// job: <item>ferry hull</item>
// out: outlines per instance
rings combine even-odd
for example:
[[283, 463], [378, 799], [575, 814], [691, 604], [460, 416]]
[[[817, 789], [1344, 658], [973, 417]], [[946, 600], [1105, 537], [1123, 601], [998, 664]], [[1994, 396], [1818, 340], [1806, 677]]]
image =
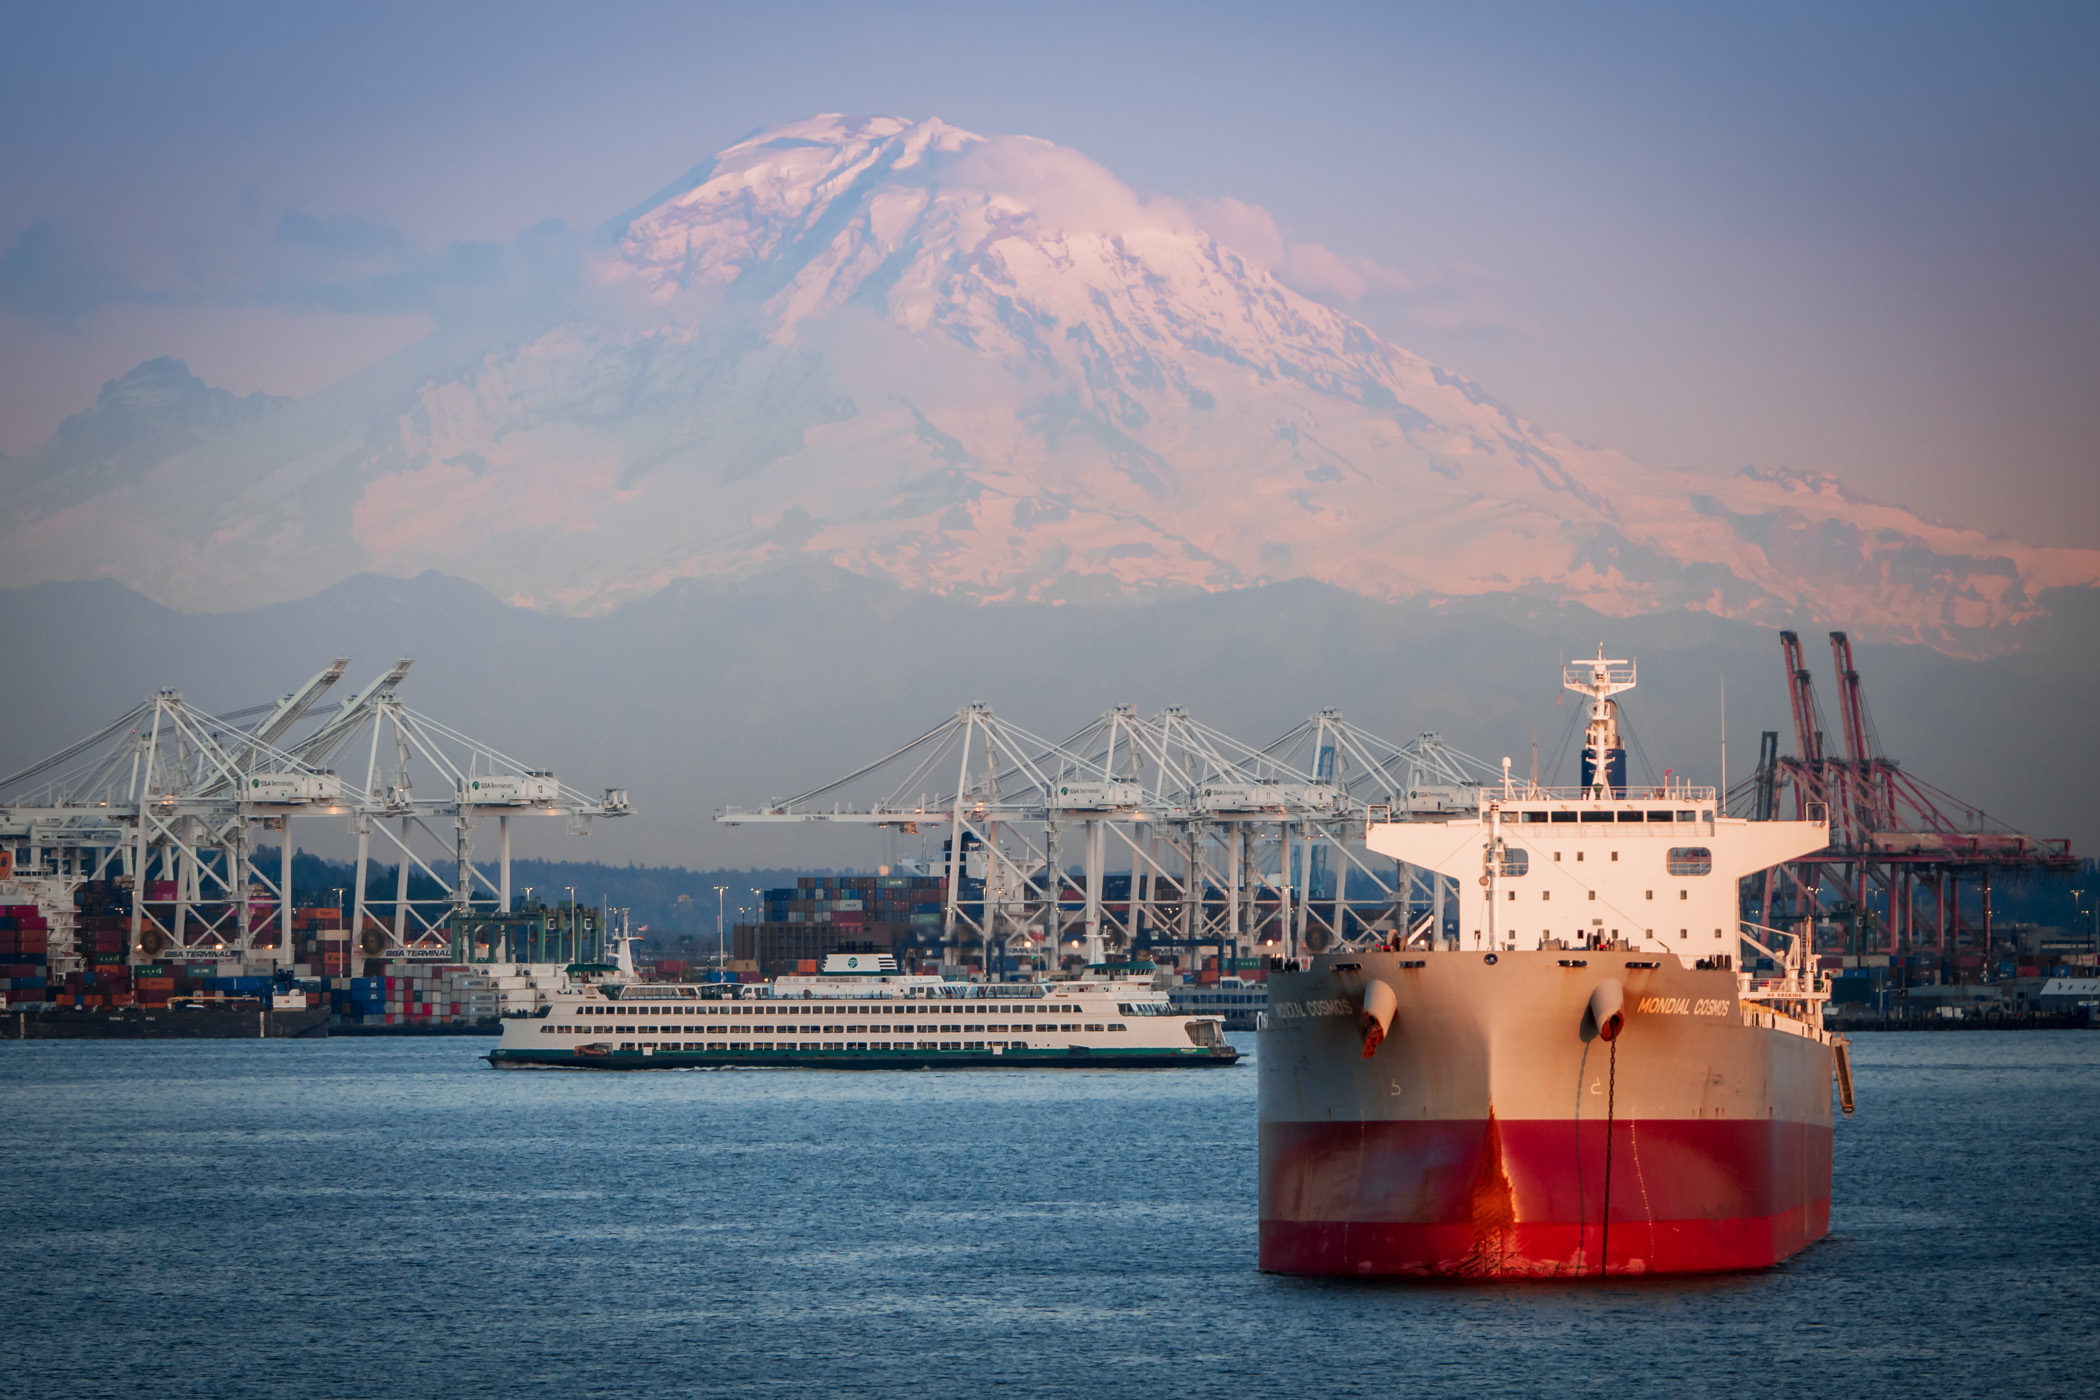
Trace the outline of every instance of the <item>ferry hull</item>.
[[[1368, 954], [1321, 960], [1313, 972], [1273, 979], [1270, 1018], [1261, 1038], [1260, 1263], [1264, 1269], [1295, 1274], [1505, 1278], [1708, 1272], [1771, 1267], [1827, 1233], [1831, 1185], [1831, 1048], [1821, 1032], [1736, 1000], [1733, 973], [1690, 969], [1666, 954], [1524, 952]], [[1393, 987], [1398, 1003], [1389, 1034], [1368, 1058], [1355, 1009], [1372, 979]], [[1623, 987], [1626, 1021], [1615, 1042], [1582, 1037], [1591, 994], [1606, 980]]]
[[701, 1068], [793, 1068], [846, 1070], [977, 1069], [1164, 1069], [1231, 1066], [1238, 1061], [1239, 1052], [1227, 1045], [1206, 1049], [1157, 1051], [1043, 1050], [890, 1052], [868, 1051], [724, 1051], [580, 1054], [564, 1051], [496, 1050], [484, 1058], [493, 1068], [628, 1071]]

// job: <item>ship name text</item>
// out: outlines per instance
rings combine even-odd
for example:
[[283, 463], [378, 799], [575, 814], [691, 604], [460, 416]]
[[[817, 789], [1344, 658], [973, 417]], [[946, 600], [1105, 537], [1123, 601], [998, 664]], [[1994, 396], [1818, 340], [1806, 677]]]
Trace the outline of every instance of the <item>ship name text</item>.
[[1733, 1013], [1733, 1003], [1724, 999], [1695, 999], [1684, 997], [1665, 997], [1649, 996], [1641, 999], [1636, 1009], [1640, 1014], [1686, 1015], [1725, 1017]]
[[1358, 1004], [1348, 999], [1330, 998], [1281, 1003], [1271, 1008], [1269, 1014], [1280, 1019], [1327, 1016], [1355, 1016], [1359, 1010]]

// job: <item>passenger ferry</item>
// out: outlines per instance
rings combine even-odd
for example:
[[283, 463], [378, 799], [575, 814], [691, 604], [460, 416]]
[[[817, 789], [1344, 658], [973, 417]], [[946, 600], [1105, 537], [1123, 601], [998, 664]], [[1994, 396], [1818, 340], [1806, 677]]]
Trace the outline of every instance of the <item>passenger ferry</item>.
[[822, 972], [743, 986], [579, 981], [528, 1016], [506, 1017], [500, 1044], [485, 1058], [493, 1068], [641, 1069], [739, 1067], [866, 1069], [973, 1068], [1152, 1068], [1232, 1065], [1240, 1053], [1225, 1040], [1220, 1017], [1179, 1014], [1142, 964], [1127, 970], [1097, 966], [1076, 980], [1041, 983], [973, 983], [902, 973], [888, 954], [831, 954]]

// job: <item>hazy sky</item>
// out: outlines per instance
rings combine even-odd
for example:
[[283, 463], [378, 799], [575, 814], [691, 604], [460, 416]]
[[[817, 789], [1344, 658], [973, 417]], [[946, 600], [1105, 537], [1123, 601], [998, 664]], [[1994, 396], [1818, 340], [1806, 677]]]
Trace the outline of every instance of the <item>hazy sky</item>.
[[303, 394], [422, 334], [489, 260], [550, 218], [587, 231], [752, 129], [823, 111], [935, 116], [984, 133], [1029, 133], [1080, 149], [1142, 192], [1267, 208], [1288, 238], [1369, 263], [1352, 311], [1550, 428], [1662, 464], [1724, 472], [1746, 464], [1833, 472], [1862, 492], [2043, 543], [2100, 542], [2100, 9], [2089, 5], [1683, 6], [662, 5], [52, 6], [15, 3], [0, 66], [0, 452], [32, 447], [107, 380], [149, 356], [174, 353], [226, 388]]

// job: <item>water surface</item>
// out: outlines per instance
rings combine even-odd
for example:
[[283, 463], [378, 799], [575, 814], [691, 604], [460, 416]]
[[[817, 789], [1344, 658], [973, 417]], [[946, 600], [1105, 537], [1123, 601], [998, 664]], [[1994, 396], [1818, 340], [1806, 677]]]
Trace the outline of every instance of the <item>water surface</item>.
[[1290, 1396], [2087, 1395], [2100, 1388], [2099, 1033], [1863, 1034], [1855, 1047], [1860, 1114], [1839, 1126], [1832, 1237], [1766, 1274], [1686, 1280], [1443, 1286], [1294, 1280], [1255, 1272], [1254, 1069], [1153, 1072], [497, 1074], [480, 1064], [480, 1040], [0, 1043], [0, 1279], [6, 1279], [0, 1394], [30, 1396], [980, 1396]]

